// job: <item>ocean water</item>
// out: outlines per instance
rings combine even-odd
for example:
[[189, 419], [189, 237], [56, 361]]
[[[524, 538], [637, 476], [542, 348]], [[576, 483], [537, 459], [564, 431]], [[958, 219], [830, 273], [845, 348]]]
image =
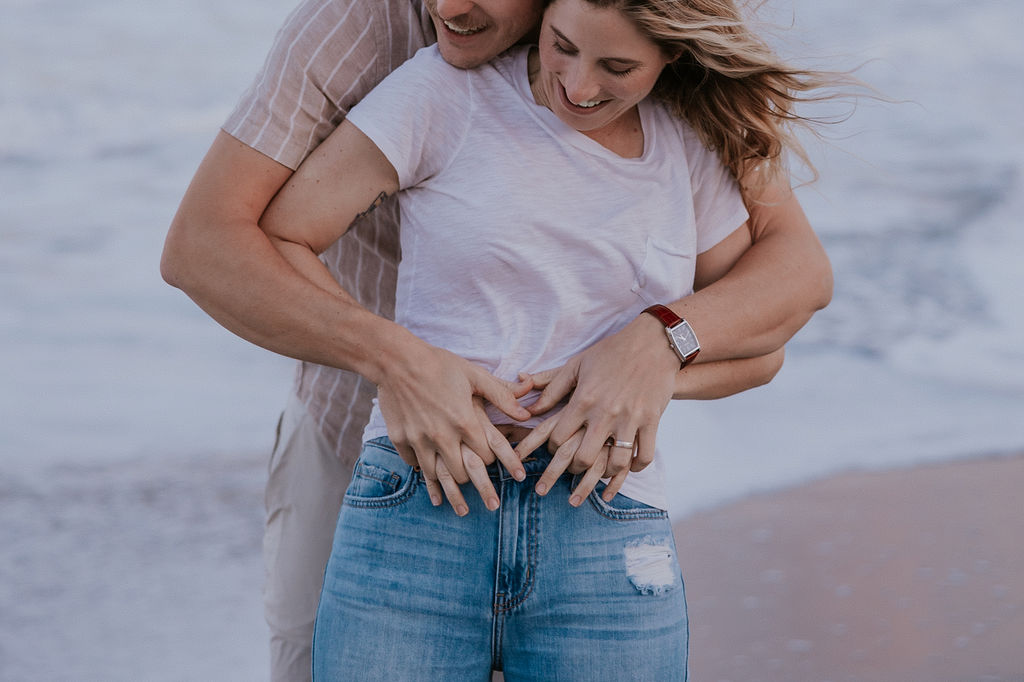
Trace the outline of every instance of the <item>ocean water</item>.
[[[255, 72], [291, 2], [186, 0], [175, 3], [45, 0], [1, 0], [0, 33], [0, 486], [0, 679], [262, 679], [265, 663], [259, 596], [262, 481], [275, 421], [290, 385], [293, 364], [231, 336], [159, 277], [158, 264], [163, 237], [181, 195], [221, 121]], [[832, 258], [836, 277], [835, 299], [788, 346], [786, 366], [769, 386], [718, 402], [674, 404], [665, 415], [660, 442], [671, 453], [670, 480], [675, 515], [844, 470], [874, 469], [1024, 450], [1024, 233], [1019, 226], [1024, 210], [1024, 45], [1015, 33], [1024, 22], [1024, 5], [1013, 1], [791, 0], [770, 3], [770, 20], [788, 27], [775, 38], [781, 51], [813, 65], [854, 69], [889, 101], [862, 100], [849, 119], [807, 143], [822, 178], [800, 190], [801, 201]]]

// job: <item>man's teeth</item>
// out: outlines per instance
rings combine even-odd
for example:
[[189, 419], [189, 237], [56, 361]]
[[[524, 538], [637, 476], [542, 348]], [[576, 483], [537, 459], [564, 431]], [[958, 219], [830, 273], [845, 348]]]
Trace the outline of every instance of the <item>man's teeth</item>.
[[457, 34], [462, 35], [470, 35], [483, 30], [484, 27], [470, 28], [466, 28], [460, 27], [447, 20], [443, 22], [448, 29]]
[[601, 100], [591, 100], [578, 103], [573, 103], [575, 106], [583, 108], [591, 108], [596, 106], [602, 102]]

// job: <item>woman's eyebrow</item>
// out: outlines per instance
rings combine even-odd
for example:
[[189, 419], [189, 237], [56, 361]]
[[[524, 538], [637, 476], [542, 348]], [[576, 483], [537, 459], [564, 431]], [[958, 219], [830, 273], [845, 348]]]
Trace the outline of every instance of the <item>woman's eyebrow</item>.
[[562, 41], [569, 44], [570, 46], [575, 47], [575, 44], [564, 35], [563, 33], [553, 26], [551, 28], [558, 38]]

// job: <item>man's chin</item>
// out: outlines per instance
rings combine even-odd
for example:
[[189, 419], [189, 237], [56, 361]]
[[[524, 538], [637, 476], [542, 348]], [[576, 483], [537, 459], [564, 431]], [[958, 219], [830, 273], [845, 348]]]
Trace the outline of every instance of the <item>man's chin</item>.
[[498, 53], [492, 54], [484, 49], [469, 49], [452, 45], [443, 41], [439, 41], [440, 52], [443, 58], [452, 66], [460, 69], [470, 69], [475, 68], [495, 57]]

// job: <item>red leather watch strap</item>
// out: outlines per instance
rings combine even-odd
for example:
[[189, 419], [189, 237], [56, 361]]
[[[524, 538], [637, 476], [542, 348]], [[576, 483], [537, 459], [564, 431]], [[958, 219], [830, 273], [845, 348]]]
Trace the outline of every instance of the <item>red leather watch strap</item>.
[[667, 328], [671, 328], [682, 321], [683, 319], [666, 306], [661, 304], [656, 304], [647, 308], [643, 311], [659, 319]]

